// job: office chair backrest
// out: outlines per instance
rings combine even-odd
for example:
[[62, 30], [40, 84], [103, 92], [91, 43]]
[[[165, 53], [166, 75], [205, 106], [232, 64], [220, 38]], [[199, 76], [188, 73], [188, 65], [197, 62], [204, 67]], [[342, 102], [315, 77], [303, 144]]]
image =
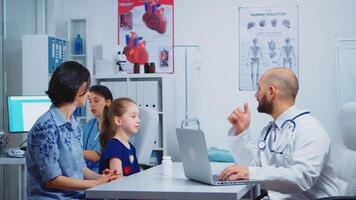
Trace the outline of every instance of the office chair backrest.
[[346, 149], [342, 157], [343, 159], [341, 163], [344, 165], [343, 169], [340, 173], [340, 177], [348, 182], [345, 193], [347, 195], [356, 195], [356, 102], [352, 102], [346, 104], [341, 107], [338, 118], [338, 126], [341, 137], [344, 145]]
[[148, 165], [149, 163], [152, 151], [153, 150], [158, 146], [159, 123], [159, 119], [158, 112], [155, 110], [151, 108], [145, 107], [139, 107], [139, 117], [141, 121], [140, 128], [138, 132], [130, 139], [130, 142], [134, 145], [136, 149], [136, 153], [139, 164], [144, 164]]
[[342, 106], [339, 113], [338, 126], [341, 134], [341, 138], [342, 138], [346, 148], [350, 149], [351, 150], [356, 151], [356, 102], [351, 102], [353, 103], [348, 103]]
[[[356, 102], [351, 102], [353, 103], [348, 103], [342, 106], [339, 112], [338, 119], [338, 135], [336, 135], [336, 138], [333, 138], [331, 149], [331, 155], [337, 176], [341, 180], [338, 185], [340, 186], [341, 191], [341, 195], [345, 195], [356, 196]], [[346, 197], [342, 197], [341, 199]]]

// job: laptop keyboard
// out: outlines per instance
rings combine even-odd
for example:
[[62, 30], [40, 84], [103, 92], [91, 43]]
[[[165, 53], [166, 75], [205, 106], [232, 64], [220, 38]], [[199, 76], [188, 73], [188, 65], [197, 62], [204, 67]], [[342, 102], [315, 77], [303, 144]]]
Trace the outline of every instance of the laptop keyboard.
[[232, 181], [228, 180], [219, 180], [219, 175], [212, 175], [213, 180], [216, 185], [232, 185], [241, 184], [245, 184], [251, 182], [248, 180], [236, 180]]
[[234, 184], [235, 182], [235, 185], [237, 181], [222, 180], [219, 180], [219, 175], [212, 175], [213, 179], [213, 182], [214, 180], [215, 184], [222, 185], [227, 185]]

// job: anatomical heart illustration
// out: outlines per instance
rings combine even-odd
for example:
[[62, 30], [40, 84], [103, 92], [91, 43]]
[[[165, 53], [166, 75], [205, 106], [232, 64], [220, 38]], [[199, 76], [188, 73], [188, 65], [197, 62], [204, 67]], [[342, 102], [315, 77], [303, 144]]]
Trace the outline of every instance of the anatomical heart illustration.
[[147, 63], [152, 63], [156, 66], [154, 73], [174, 73], [174, 50], [173, 46], [174, 36], [174, 0], [118, 0], [118, 43], [128, 61], [125, 65], [125, 73], [134, 73], [134, 64], [141, 65]]
[[131, 32], [131, 37], [130, 35], [126, 35], [126, 45], [123, 52], [129, 61], [132, 63], [144, 64], [148, 62], [148, 53], [145, 47], [145, 42], [143, 39], [143, 37], [138, 37], [136, 33], [135, 32]]
[[165, 33], [167, 26], [167, 20], [164, 14], [164, 9], [160, 4], [156, 4], [155, 1], [151, 1], [153, 2], [144, 2], [145, 12], [142, 18], [147, 27], [158, 32], [159, 33]]

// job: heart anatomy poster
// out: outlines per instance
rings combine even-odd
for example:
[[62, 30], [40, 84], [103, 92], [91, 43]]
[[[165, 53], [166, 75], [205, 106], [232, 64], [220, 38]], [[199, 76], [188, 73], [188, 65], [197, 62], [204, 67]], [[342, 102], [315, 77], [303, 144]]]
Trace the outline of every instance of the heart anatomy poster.
[[174, 0], [118, 0], [118, 43], [123, 48], [123, 52], [127, 59], [127, 63], [124, 70], [132, 74], [133, 71], [133, 65], [137, 63], [138, 64], [143, 65], [147, 63], [154, 63], [156, 73], [174, 73], [173, 58], [173, 43], [174, 33], [173, 28], [174, 4]]
[[241, 91], [256, 90], [258, 81], [263, 73], [270, 68], [279, 66], [291, 69], [296, 75], [298, 77], [298, 25], [298, 6], [287, 6], [285, 7], [239, 7], [239, 14], [239, 80], [240, 84], [239, 87]]

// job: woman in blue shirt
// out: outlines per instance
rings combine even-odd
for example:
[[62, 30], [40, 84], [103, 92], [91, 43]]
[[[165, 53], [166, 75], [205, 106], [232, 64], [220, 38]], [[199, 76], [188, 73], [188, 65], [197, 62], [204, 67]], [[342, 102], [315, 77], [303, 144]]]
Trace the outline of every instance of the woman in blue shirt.
[[45, 199], [71, 199], [84, 197], [83, 190], [109, 181], [116, 178], [116, 175], [106, 170], [103, 175], [99, 175], [86, 167], [83, 157], [82, 150], [82, 130], [73, 114], [76, 107], [84, 105], [88, 94], [88, 87], [90, 83], [90, 76], [89, 72], [85, 67], [78, 63], [73, 61], [68, 61], [60, 65], [54, 72], [50, 81], [47, 93], [52, 102], [51, 108], [37, 120], [28, 134], [28, 147], [26, 160], [27, 174], [27, 191], [28, 199], [34, 199], [38, 200]]
[[89, 99], [90, 108], [95, 118], [91, 119], [85, 125], [83, 129], [83, 150], [84, 158], [86, 162], [88, 168], [98, 173], [100, 155], [99, 132], [99, 123], [102, 116], [104, 107], [110, 105], [113, 99], [112, 94], [109, 89], [105, 86], [101, 85], [95, 85], [90, 87], [88, 101]]
[[126, 176], [136, 173], [140, 171], [136, 155], [136, 151], [133, 145], [129, 142], [129, 138], [138, 131], [140, 125], [139, 112], [138, 108], [135, 102], [128, 98], [120, 98], [114, 100], [110, 106], [104, 108], [104, 114], [103, 114], [100, 138], [100, 144], [103, 149], [100, 160], [99, 171], [100, 172], [107, 168], [116, 170], [119, 175]]

